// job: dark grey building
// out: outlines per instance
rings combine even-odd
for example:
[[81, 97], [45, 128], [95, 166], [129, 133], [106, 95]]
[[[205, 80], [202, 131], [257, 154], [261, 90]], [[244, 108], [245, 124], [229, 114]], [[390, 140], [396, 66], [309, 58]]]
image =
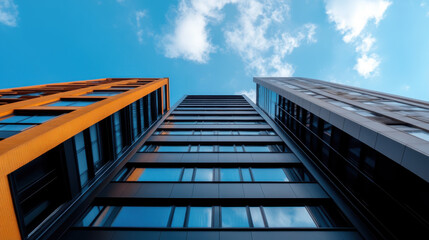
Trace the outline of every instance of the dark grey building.
[[[349, 220], [353, 222], [359, 219], [361, 225], [354, 225], [363, 233], [364, 229], [375, 238], [398, 239], [428, 238], [429, 229], [429, 103], [403, 97], [305, 78], [254, 78], [257, 88], [257, 103], [284, 131], [308, 157], [310, 165], [314, 166], [330, 184], [342, 202], [335, 201], [341, 209], [344, 204], [352, 209], [354, 216], [350, 215]], [[335, 195], [329, 195], [336, 201]], [[370, 235], [363, 235], [369, 239]]]
[[122, 162], [105, 181], [102, 186], [83, 202], [58, 234], [63, 239], [155, 239], [159, 240], [202, 239], [266, 240], [270, 239], [351, 239], [376, 238], [378, 234], [371, 231], [361, 215], [317, 164], [299, 148], [291, 137], [250, 100], [242, 96], [204, 96], [194, 95], [185, 97], [169, 111], [137, 142], [125, 154]]

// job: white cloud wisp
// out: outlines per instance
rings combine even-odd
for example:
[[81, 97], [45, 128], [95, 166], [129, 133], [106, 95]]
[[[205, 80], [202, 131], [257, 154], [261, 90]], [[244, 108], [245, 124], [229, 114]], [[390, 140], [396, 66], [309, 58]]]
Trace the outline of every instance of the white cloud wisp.
[[[316, 26], [313, 24], [306, 24], [295, 33], [282, 31], [280, 26], [284, 24], [284, 17], [289, 15], [289, 6], [280, 1], [263, 1], [251, 0], [249, 1], [242, 1], [238, 3], [239, 17], [237, 23], [233, 24], [231, 28], [225, 31], [226, 40], [229, 46], [238, 53], [247, 65], [248, 69], [254, 74], [260, 76], [281, 76], [286, 77], [292, 75], [294, 71], [293, 66], [286, 61], [286, 56], [292, 53], [295, 48], [299, 47], [304, 40], [310, 43], [317, 41], [314, 37]], [[275, 32], [271, 29], [279, 29]]]
[[288, 17], [289, 7], [284, 1], [278, 0], [181, 0], [178, 10], [178, 14], [175, 19], [173, 32], [163, 37], [163, 47], [167, 58], [181, 58], [199, 63], [207, 63], [211, 53], [215, 52], [217, 48], [211, 41], [209, 25], [221, 22], [224, 18], [222, 11], [227, 4], [234, 5], [239, 13], [237, 18], [225, 24], [223, 30], [227, 46], [234, 51], [238, 53], [247, 67], [248, 72], [252, 75], [265, 76], [291, 76], [294, 70], [291, 64], [286, 61], [286, 56], [291, 54], [295, 48], [299, 47], [304, 42], [315, 43], [316, 24], [306, 24], [292, 32], [285, 29], [285, 18]]
[[0, 0], [0, 23], [12, 27], [16, 27], [17, 25], [18, 11], [17, 6], [18, 5], [14, 4], [13, 0]]
[[253, 89], [249, 89], [251, 90], [242, 90], [238, 92], [233, 93], [236, 95], [245, 95], [251, 100], [255, 103], [256, 103], [256, 91]]
[[166, 57], [175, 58], [182, 57], [182, 58], [200, 63], [206, 63], [209, 58], [209, 54], [215, 51], [215, 47], [211, 44], [207, 25], [212, 22], [217, 22], [221, 20], [223, 16], [221, 15], [220, 11], [226, 4], [235, 2], [238, 0], [181, 0], [179, 6], [178, 15], [175, 21], [174, 32], [168, 35], [163, 39], [164, 43], [165, 53]]
[[330, 21], [335, 23], [336, 28], [343, 36], [343, 41], [347, 43], [353, 44], [358, 55], [357, 62], [354, 68], [358, 73], [365, 78], [369, 78], [375, 74], [380, 63], [380, 57], [374, 53], [370, 53], [376, 40], [370, 33], [366, 33], [365, 30], [366, 27], [372, 20], [377, 26], [383, 18], [385, 12], [391, 4], [391, 2], [387, 0], [353, 0], [349, 1], [341, 0], [325, 0], [326, 4], [326, 12]]

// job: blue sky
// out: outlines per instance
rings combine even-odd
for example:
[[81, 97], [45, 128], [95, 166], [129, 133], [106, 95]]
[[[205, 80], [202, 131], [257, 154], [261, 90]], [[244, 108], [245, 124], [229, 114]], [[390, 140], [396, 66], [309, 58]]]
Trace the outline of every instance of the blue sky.
[[264, 0], [187, 0], [165, 1], [135, 0], [48, 0], [34, 1], [0, 0], [0, 88], [5, 88], [108, 77], [171, 77], [171, 99], [174, 103], [185, 94], [226, 94], [243, 93], [254, 94], [253, 76], [297, 76], [313, 78], [371, 89], [429, 101], [429, 0], [299, 0], [294, 1]]

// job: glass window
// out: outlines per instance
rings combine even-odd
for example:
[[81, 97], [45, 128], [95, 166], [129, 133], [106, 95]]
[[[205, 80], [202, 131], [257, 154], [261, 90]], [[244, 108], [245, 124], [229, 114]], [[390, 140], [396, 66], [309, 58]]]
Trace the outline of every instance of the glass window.
[[232, 131], [218, 131], [218, 135], [232, 135]]
[[211, 227], [212, 225], [212, 207], [190, 207], [189, 218], [188, 223], [188, 227]]
[[34, 126], [35, 125], [18, 125], [6, 124], [8, 125], [4, 124], [0, 124], [0, 131], [22, 131]]
[[84, 95], [82, 96], [113, 96], [124, 92], [122, 91], [97, 91], [95, 92], [88, 93]]
[[23, 123], [38, 124], [43, 123], [53, 118], [58, 117], [55, 115], [44, 115], [46, 116], [36, 115], [31, 116], [25, 115], [16, 115], [12, 116], [2, 120], [0, 120], [0, 123]]
[[119, 154], [122, 150], [122, 142], [121, 119], [120, 112], [116, 112], [113, 116], [113, 123], [115, 140], [116, 154]]
[[189, 146], [158, 146], [157, 151], [158, 152], [188, 152]]
[[28, 118], [30, 116], [25, 116], [15, 115], [10, 117], [9, 117], [2, 120], [0, 120], [0, 123], [18, 123]]
[[97, 101], [65, 101], [61, 100], [50, 104], [45, 105], [48, 106], [74, 106], [76, 107], [87, 106], [96, 102]]
[[289, 181], [284, 172], [283, 169], [279, 168], [252, 168], [253, 177], [255, 181], [269, 181], [280, 182]]
[[94, 206], [87, 214], [82, 220], [81, 225], [86, 227], [87, 226], [91, 226], [91, 225], [95, 218], [96, 218], [103, 208], [104, 207], [98, 206]]
[[309, 213], [305, 207], [263, 207], [267, 221], [269, 227], [308, 227], [315, 228], [316, 226], [315, 222], [314, 222]]
[[260, 209], [260, 207], [249, 207], [250, 212], [253, 225], [253, 227], [257, 228], [264, 227], [265, 227], [265, 225]]
[[200, 145], [199, 148], [199, 152], [213, 152], [214, 150], [214, 146], [210, 146]]
[[154, 207], [142, 206], [136, 207], [134, 206], [130, 207], [122, 207], [110, 226], [115, 227], [167, 227], [168, 222], [171, 210], [171, 206], [165, 207]]
[[219, 146], [219, 152], [235, 152], [234, 146]]
[[197, 152], [198, 150], [198, 146], [191, 146], [190, 148], [190, 152]]
[[205, 130], [201, 131], [201, 135], [215, 135], [215, 132], [213, 131], [203, 131]]
[[211, 168], [198, 168], [197, 170], [196, 168], [195, 181], [213, 181], [213, 169]]
[[269, 146], [258, 146], [246, 145], [245, 148], [246, 152], [271, 152], [271, 148], [270, 150]]
[[174, 212], [173, 218], [172, 220], [171, 227], [184, 227], [184, 223], [186, 214], [186, 207], [175, 207]]
[[221, 181], [240, 181], [240, 177], [239, 170], [238, 168], [221, 168], [220, 171], [220, 175]]
[[75, 143], [75, 147], [77, 160], [80, 178], [81, 185], [82, 187], [88, 182], [89, 178], [87, 160], [85, 146], [84, 140], [84, 136], [82, 132], [81, 132], [74, 137]]
[[252, 181], [250, 171], [248, 168], [241, 168], [242, 176], [243, 177], [243, 181], [247, 182], [251, 182]]
[[234, 227], [249, 227], [249, 224], [247, 214], [246, 207], [221, 207], [221, 226], [225, 228]]
[[102, 162], [100, 156], [99, 144], [98, 129], [98, 125], [94, 125], [89, 128], [91, 144], [92, 154], [95, 171], [101, 168], [102, 164]]
[[181, 174], [182, 170], [181, 168], [143, 168], [143, 170], [139, 178], [138, 177], [138, 181], [179, 181], [180, 179]]
[[241, 145], [235, 145], [235, 148], [236, 152], [244, 152], [244, 147]]
[[184, 171], [182, 179], [182, 181], [192, 181], [192, 178], [194, 170], [193, 168], [185, 168]]

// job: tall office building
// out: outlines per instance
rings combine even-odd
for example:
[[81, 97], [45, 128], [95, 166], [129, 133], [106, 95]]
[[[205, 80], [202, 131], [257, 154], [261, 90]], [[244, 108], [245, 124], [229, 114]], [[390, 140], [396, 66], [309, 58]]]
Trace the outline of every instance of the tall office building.
[[191, 95], [183, 98], [158, 122], [125, 158], [125, 164], [122, 169], [117, 169], [104, 189], [96, 195], [91, 203], [82, 207], [81, 214], [71, 221], [62, 239], [127, 239], [188, 240], [237, 239], [252, 240], [281, 239], [359, 239], [371, 235], [360, 226], [361, 222], [347, 205], [341, 203], [336, 193], [309, 162], [287, 135], [258, 107], [244, 96], [207, 96]]
[[429, 103], [393, 95], [304, 78], [253, 78], [257, 85], [257, 104], [293, 139], [336, 190], [346, 205], [353, 209], [357, 217], [365, 223], [366, 227], [377, 238], [396, 239], [416, 239], [429, 237]]
[[141, 139], [146, 131], [169, 110], [169, 90], [168, 79], [102, 79], [0, 90], [0, 239], [39, 239], [54, 238], [66, 228], [71, 220], [79, 211], [105, 183], [113, 171], [121, 167], [123, 160]]
[[[1, 112], [0, 124], [1, 194], [1, 237], [7, 239], [119, 239], [193, 240], [230, 239], [238, 240], [295, 239], [387, 239], [411, 237], [427, 233], [427, 153], [424, 124], [427, 103], [305, 79], [255, 78], [258, 91], [258, 106], [242, 95], [190, 95], [183, 98], [170, 109], [168, 79], [107, 79], [15, 89], [0, 92]], [[403, 126], [387, 131], [396, 118]], [[398, 141], [406, 133], [406, 141]]]

